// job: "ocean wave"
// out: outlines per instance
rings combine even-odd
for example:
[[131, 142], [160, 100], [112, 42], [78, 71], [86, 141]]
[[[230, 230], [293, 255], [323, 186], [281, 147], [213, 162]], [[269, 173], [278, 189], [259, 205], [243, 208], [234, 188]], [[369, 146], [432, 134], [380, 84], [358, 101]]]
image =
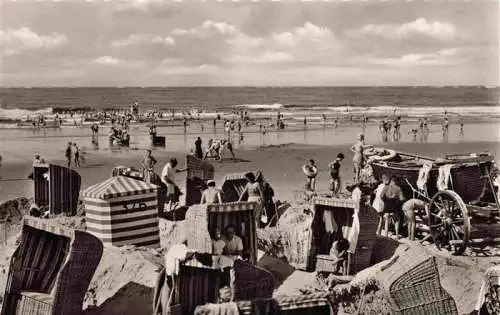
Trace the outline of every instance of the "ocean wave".
[[41, 115], [50, 115], [53, 113], [53, 109], [51, 107], [42, 109], [32, 110], [15, 108], [9, 109], [5, 109], [0, 107], [0, 119], [6, 121], [15, 121], [24, 120], [34, 116]]
[[244, 108], [252, 110], [278, 110], [284, 108], [284, 105], [282, 104], [276, 103], [274, 104], [247, 104], [237, 105], [234, 107], [239, 108]]

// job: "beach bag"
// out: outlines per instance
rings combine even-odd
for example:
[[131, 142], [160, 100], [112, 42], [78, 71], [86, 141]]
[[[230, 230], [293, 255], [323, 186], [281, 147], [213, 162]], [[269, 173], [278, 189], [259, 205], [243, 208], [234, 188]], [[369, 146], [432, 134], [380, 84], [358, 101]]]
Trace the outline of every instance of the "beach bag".
[[266, 225], [268, 222], [268, 217], [266, 209], [266, 207], [263, 207], [263, 210], [260, 217], [260, 220], [263, 225]]

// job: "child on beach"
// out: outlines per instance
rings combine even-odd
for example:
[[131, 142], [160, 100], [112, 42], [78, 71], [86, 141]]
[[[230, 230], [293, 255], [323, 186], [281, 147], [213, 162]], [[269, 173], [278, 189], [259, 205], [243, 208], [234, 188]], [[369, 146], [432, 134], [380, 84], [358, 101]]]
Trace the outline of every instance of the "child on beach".
[[330, 256], [334, 258], [333, 263], [335, 266], [335, 272], [337, 273], [340, 267], [347, 258], [347, 251], [349, 248], [349, 242], [345, 239], [341, 237], [338, 241], [333, 242], [330, 252]]
[[311, 159], [305, 164], [304, 164], [302, 169], [307, 178], [306, 177], [306, 182], [305, 187], [306, 191], [315, 191], [315, 186], [316, 178], [318, 170], [313, 159]]
[[330, 185], [330, 189], [332, 192], [333, 196], [336, 196], [339, 192], [341, 188], [340, 168], [341, 164], [340, 163], [345, 157], [343, 153], [339, 153], [334, 161], [331, 162], [328, 166], [330, 173], [331, 178]]

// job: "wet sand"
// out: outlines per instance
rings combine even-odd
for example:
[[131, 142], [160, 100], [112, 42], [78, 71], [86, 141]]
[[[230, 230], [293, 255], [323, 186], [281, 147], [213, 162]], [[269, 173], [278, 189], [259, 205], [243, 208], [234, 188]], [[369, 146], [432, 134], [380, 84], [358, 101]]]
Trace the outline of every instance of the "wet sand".
[[[276, 199], [285, 200], [293, 200], [297, 193], [303, 190], [305, 178], [301, 171], [302, 164], [309, 159], [314, 159], [319, 167], [319, 175], [317, 179], [317, 188], [320, 192], [328, 189], [329, 176], [327, 170], [327, 165], [340, 152], [345, 154], [346, 158], [342, 164], [341, 170], [343, 182], [347, 183], [352, 181], [352, 154], [347, 144], [322, 146], [293, 143], [258, 147], [246, 147], [235, 149], [235, 154], [239, 159], [235, 161], [231, 160], [229, 154], [221, 161], [213, 161], [215, 168], [215, 179], [218, 186], [222, 185], [222, 180], [225, 174], [261, 170], [266, 178], [272, 185], [275, 190]], [[115, 152], [104, 154], [100, 152], [86, 152], [86, 165], [76, 169], [82, 177], [82, 189], [102, 181], [110, 177], [112, 168], [118, 165], [133, 166], [138, 167], [143, 154], [143, 150], [130, 150], [123, 152]], [[25, 178], [31, 173], [31, 160], [24, 158], [4, 160], [0, 170], [0, 201], [22, 196], [28, 197], [33, 195], [33, 186], [31, 181]], [[439, 157], [445, 154], [489, 151], [497, 157], [500, 156], [500, 143], [492, 141], [486, 142], [473, 142], [441, 143], [388, 143], [383, 146], [407, 152], [417, 153], [422, 155]], [[162, 150], [157, 150], [152, 153], [159, 160], [155, 170], [158, 174], [170, 157], [176, 157], [183, 167], [185, 153]], [[54, 158], [49, 162], [63, 165], [65, 160]], [[183, 188], [183, 177], [180, 173], [177, 178]]]

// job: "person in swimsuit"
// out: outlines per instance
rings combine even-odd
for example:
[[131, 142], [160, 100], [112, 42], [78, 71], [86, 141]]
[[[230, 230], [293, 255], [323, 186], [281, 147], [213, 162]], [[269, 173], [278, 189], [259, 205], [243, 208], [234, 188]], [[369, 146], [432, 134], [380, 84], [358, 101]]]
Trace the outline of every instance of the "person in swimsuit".
[[309, 163], [304, 164], [302, 169], [307, 178], [306, 181], [305, 187], [307, 191], [315, 191], [315, 186], [316, 178], [318, 170], [315, 164], [315, 161], [311, 159], [307, 162]]
[[154, 166], [156, 165], [157, 161], [152, 155], [152, 151], [151, 149], [147, 149], [145, 155], [141, 161], [140, 163], [142, 168], [143, 173], [143, 177], [145, 181], [148, 181], [154, 173]]
[[358, 138], [358, 142], [351, 148], [354, 152], [353, 162], [354, 168], [354, 182], [357, 183], [360, 181], [361, 175], [361, 171], [364, 165], [365, 160], [364, 153], [364, 135], [360, 134]]
[[387, 176], [390, 180], [388, 185], [385, 186], [381, 196], [384, 206], [385, 232], [386, 237], [388, 233], [389, 219], [391, 216], [394, 221], [395, 229], [395, 235], [398, 240], [399, 238], [399, 227], [402, 220], [403, 215], [402, 208], [402, 203], [404, 202], [405, 198], [401, 189], [396, 183], [394, 178]]
[[211, 180], [210, 179], [207, 183], [208, 188], [204, 191], [202, 195], [200, 204], [218, 204], [222, 203], [222, 200], [221, 195], [219, 190], [217, 190], [215, 181]]
[[242, 201], [244, 196], [248, 195], [247, 202], [255, 202], [259, 205], [256, 208], [256, 213], [255, 217], [257, 224], [256, 226], [259, 226], [261, 210], [263, 205], [263, 194], [260, 183], [257, 182], [255, 175], [251, 172], [245, 173], [245, 177], [248, 181], [238, 201]]
[[341, 188], [340, 168], [341, 164], [340, 163], [345, 157], [343, 153], [339, 153], [334, 161], [329, 164], [328, 167], [330, 171], [331, 181], [330, 189], [332, 192], [333, 196], [336, 196], [339, 192]]
[[410, 199], [403, 204], [402, 209], [406, 219], [408, 232], [408, 237], [411, 241], [415, 241], [415, 231], [416, 227], [415, 214], [416, 211], [426, 211], [427, 203], [419, 199], [415, 199]]

